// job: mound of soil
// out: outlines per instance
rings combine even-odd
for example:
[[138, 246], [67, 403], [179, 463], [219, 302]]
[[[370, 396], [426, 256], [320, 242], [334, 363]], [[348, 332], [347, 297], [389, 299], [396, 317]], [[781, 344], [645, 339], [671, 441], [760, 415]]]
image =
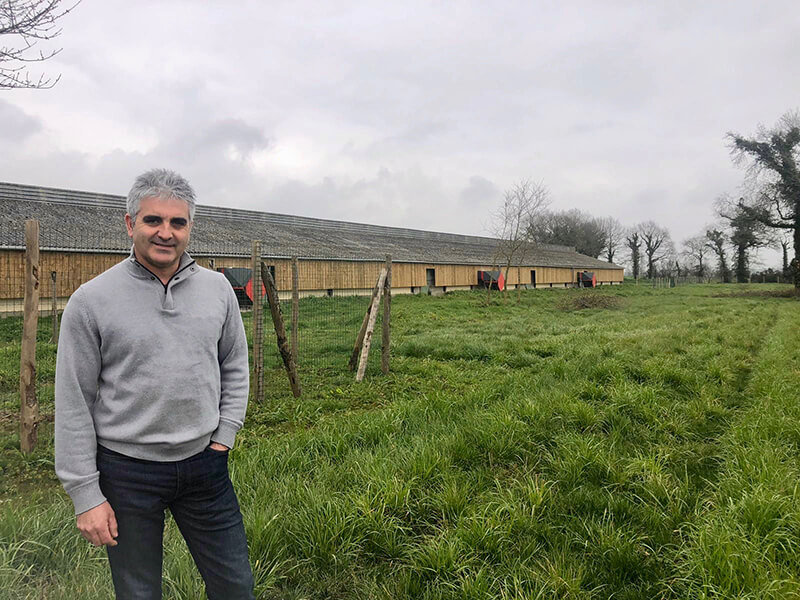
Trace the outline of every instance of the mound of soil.
[[622, 300], [620, 297], [593, 293], [585, 293], [572, 297], [562, 298], [557, 305], [560, 310], [569, 311], [600, 308], [605, 309], [612, 309], [619, 308], [622, 304]]

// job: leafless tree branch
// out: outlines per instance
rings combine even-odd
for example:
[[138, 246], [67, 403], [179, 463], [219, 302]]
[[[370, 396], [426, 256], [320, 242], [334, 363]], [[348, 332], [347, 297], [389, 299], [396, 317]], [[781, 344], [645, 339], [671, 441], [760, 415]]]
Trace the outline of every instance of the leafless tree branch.
[[61, 48], [42, 50], [36, 45], [41, 41], [51, 40], [59, 36], [62, 30], [58, 25], [59, 20], [74, 10], [80, 0], [66, 7], [62, 6], [62, 0], [0, 0], [0, 36], [8, 36], [10, 40], [0, 46], [0, 89], [50, 89], [60, 80], [60, 75], [54, 78], [43, 75], [33, 79], [27, 71], [27, 64], [46, 61], [59, 53]]
[[493, 212], [490, 232], [498, 241], [495, 251], [495, 261], [498, 266], [502, 265], [505, 270], [505, 278], [507, 281], [510, 268], [520, 259], [523, 249], [532, 242], [527, 236], [528, 224], [537, 217], [549, 205], [549, 192], [543, 182], [534, 182], [529, 179], [524, 179], [514, 184], [505, 192], [502, 204]]

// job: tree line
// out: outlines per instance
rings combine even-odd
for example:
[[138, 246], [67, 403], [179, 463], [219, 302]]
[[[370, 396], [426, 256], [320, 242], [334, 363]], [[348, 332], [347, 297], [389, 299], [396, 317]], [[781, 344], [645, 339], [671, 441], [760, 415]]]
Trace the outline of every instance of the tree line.
[[572, 247], [581, 254], [616, 264], [625, 263], [634, 278], [690, 275], [705, 279], [716, 277], [725, 282], [748, 282], [751, 276], [751, 261], [755, 249], [770, 247], [782, 249], [782, 264], [779, 270], [768, 270], [800, 288], [800, 148], [800, 112], [791, 112], [784, 115], [773, 128], [759, 126], [755, 134], [749, 137], [732, 132], [727, 135], [733, 161], [745, 169], [743, 192], [736, 200], [725, 193], [715, 201], [716, 221], [682, 242], [678, 249], [666, 228], [652, 220], [626, 227], [614, 217], [598, 217], [576, 209], [561, 211], [549, 211], [549, 191], [543, 183], [524, 179], [506, 190], [501, 206], [492, 215], [491, 235], [501, 240], [497, 252], [497, 263], [508, 271], [527, 244], [554, 244]]

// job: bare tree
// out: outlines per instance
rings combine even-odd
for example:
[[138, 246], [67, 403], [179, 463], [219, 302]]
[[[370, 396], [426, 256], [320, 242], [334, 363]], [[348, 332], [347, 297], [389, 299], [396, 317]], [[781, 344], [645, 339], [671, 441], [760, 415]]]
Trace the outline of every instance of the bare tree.
[[78, 0], [66, 8], [62, 6], [62, 0], [0, 0], [0, 36], [9, 36], [11, 40], [8, 45], [4, 43], [0, 46], [0, 89], [26, 88], [31, 89], [44, 89], [53, 87], [60, 79], [60, 75], [54, 78], [43, 75], [33, 79], [27, 71], [28, 64], [46, 61], [59, 53], [60, 49], [41, 50], [38, 46], [40, 42], [54, 39], [60, 35], [61, 30], [57, 25], [57, 21], [73, 10], [81, 0]]
[[685, 257], [675, 254], [673, 263], [675, 271], [677, 277], [688, 277], [691, 270], [688, 264], [685, 263]]
[[746, 164], [752, 185], [759, 191], [754, 203], [743, 204], [742, 209], [767, 226], [792, 231], [795, 255], [789, 266], [795, 287], [800, 289], [800, 113], [791, 112], [784, 115], [775, 127], [769, 130], [760, 124], [755, 135], [747, 138], [735, 133], [728, 133], [734, 161], [738, 164]]
[[654, 276], [667, 278], [672, 277], [680, 277], [685, 275], [685, 265], [681, 264], [673, 244], [669, 244], [663, 254], [655, 264], [654, 269]]
[[725, 233], [719, 228], [713, 228], [706, 231], [707, 244], [717, 257], [718, 261], [719, 271], [724, 283], [730, 283], [731, 279], [730, 269], [729, 269], [726, 256], [726, 249], [727, 239]]
[[707, 267], [704, 263], [704, 259], [710, 250], [708, 246], [708, 239], [702, 235], [697, 235], [683, 241], [684, 255], [695, 264], [691, 268], [697, 276], [702, 278], [706, 276]]
[[526, 178], [514, 184], [505, 191], [502, 204], [492, 215], [491, 234], [499, 240], [495, 250], [495, 261], [498, 266], [502, 265], [505, 271], [504, 278], [508, 282], [508, 275], [511, 268], [516, 262], [519, 267], [519, 261], [525, 249], [530, 243], [527, 233], [529, 224], [536, 221], [541, 212], [549, 205], [549, 192], [542, 182], [533, 182]]
[[658, 225], [653, 221], [647, 221], [642, 223], [638, 226], [638, 230], [644, 245], [644, 251], [647, 258], [647, 277], [653, 279], [658, 261], [670, 254], [673, 249], [670, 234], [666, 229]]
[[641, 251], [642, 239], [637, 229], [633, 228], [628, 231], [625, 238], [627, 248], [629, 249], [632, 266], [632, 272], [634, 279], [638, 280], [640, 275]]
[[603, 251], [606, 259], [609, 263], [613, 263], [614, 256], [622, 244], [625, 238], [625, 229], [617, 219], [610, 217], [597, 220], [603, 235], [604, 243]]

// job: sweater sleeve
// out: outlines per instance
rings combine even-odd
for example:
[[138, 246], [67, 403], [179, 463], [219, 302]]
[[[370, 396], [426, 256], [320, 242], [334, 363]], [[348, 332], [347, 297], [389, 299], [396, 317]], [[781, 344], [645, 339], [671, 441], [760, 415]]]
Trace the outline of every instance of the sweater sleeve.
[[79, 288], [70, 298], [62, 316], [57, 357], [55, 385], [55, 465], [56, 473], [74, 505], [77, 515], [103, 503], [105, 499], [99, 487], [99, 475], [96, 464], [96, 436], [92, 413], [92, 408], [96, 400], [101, 363], [100, 344], [100, 335], [86, 308], [82, 289]]
[[232, 448], [234, 444], [236, 434], [243, 424], [247, 407], [249, 388], [248, 349], [244, 326], [235, 293], [227, 281], [223, 279], [224, 287], [227, 298], [227, 315], [218, 344], [218, 357], [220, 368], [220, 401], [219, 408], [220, 418], [218, 427], [211, 436], [211, 440]]

